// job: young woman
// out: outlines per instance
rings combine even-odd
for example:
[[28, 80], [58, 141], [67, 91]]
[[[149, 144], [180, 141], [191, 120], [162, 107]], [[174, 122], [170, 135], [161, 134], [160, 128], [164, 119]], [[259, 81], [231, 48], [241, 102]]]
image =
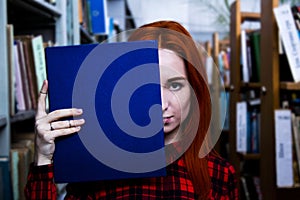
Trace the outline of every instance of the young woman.
[[[201, 148], [208, 145], [206, 139], [212, 114], [210, 96], [207, 84], [205, 72], [200, 53], [187, 30], [177, 22], [171, 21], [160, 21], [145, 25], [134, 31], [128, 40], [157, 40], [159, 47], [159, 60], [161, 80], [163, 127], [165, 135], [165, 141], [168, 158], [167, 175], [162, 177], [145, 178], [84, 183], [68, 183], [66, 199], [238, 199], [238, 194], [234, 169], [229, 163], [212, 151], [203, 157], [198, 155]], [[83, 119], [67, 121], [60, 121], [61, 118], [82, 115], [82, 110], [74, 108], [59, 110], [47, 114], [45, 110], [45, 99], [48, 87], [46, 80], [40, 94], [36, 119], [36, 151], [35, 162], [31, 165], [25, 190], [25, 194], [28, 199], [56, 199], [56, 187], [53, 181], [53, 171], [52, 158], [55, 147], [54, 141], [56, 137], [80, 132], [80, 128], [84, 123]]]

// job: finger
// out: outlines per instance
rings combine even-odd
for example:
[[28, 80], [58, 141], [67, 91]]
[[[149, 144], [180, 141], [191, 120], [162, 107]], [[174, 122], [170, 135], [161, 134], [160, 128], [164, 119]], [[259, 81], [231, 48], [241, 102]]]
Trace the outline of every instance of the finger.
[[73, 134], [80, 131], [81, 129], [81, 127], [79, 126], [75, 127], [74, 127], [62, 129], [54, 130], [50, 132], [52, 135], [51, 137], [55, 138], [59, 137]]
[[55, 130], [59, 129], [62, 129], [74, 127], [81, 126], [85, 123], [85, 120], [83, 119], [79, 119], [75, 120], [71, 120], [59, 121], [51, 122], [50, 124], [50, 128], [53, 127], [51, 128]]
[[45, 115], [46, 113], [46, 96], [48, 95], [46, 95], [48, 91], [48, 81], [46, 80], [44, 80], [42, 87], [40, 91], [41, 91], [39, 95], [38, 102], [36, 117], [37, 118], [38, 118]]
[[74, 117], [82, 115], [83, 112], [82, 109], [73, 108], [69, 108], [67, 109], [61, 109], [50, 112], [47, 117], [48, 123], [53, 122], [62, 118], [69, 117]]

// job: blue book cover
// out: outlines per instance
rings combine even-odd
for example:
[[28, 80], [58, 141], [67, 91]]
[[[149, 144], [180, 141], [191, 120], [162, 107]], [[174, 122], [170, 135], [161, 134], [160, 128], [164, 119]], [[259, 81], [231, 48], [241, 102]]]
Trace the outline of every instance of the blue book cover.
[[107, 15], [107, 11], [106, 0], [89, 0], [90, 8], [91, 24], [91, 26], [93, 34], [107, 34], [108, 32], [108, 27], [107, 22], [108, 18]]
[[47, 73], [49, 85], [49, 111], [66, 108], [83, 108], [83, 117], [86, 121], [80, 132], [72, 135], [56, 138], [55, 143], [55, 151], [53, 161], [55, 182], [59, 183], [145, 177], [164, 176], [166, 173], [165, 169], [166, 161], [164, 149], [164, 137], [161, 105], [159, 68], [158, 61], [158, 49], [156, 41], [138, 41], [129, 42], [94, 44], [45, 48], [46, 54]]

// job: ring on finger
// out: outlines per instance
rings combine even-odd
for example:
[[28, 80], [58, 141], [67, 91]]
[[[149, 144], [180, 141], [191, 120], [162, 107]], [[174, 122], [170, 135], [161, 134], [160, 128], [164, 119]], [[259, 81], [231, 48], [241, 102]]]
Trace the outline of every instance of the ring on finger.
[[53, 131], [54, 129], [52, 125], [52, 122], [50, 122], [50, 130]]
[[40, 93], [42, 94], [46, 94], [48, 93], [41, 90]]
[[71, 128], [72, 127], [71, 122], [71, 120], [67, 121], [69, 122], [69, 128]]

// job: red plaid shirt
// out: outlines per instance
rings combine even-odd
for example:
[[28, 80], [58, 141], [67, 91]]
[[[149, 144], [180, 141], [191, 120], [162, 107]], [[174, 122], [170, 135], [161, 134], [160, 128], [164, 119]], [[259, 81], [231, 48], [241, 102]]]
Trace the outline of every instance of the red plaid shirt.
[[[195, 194], [193, 185], [188, 175], [183, 159], [180, 159], [167, 167], [167, 176], [161, 177], [136, 179], [117, 181], [105, 181], [86, 183], [71, 183], [67, 185], [67, 194], [65, 199], [132, 199], [147, 199], [151, 200], [162, 199], [184, 199], [188, 200], [197, 199]], [[237, 182], [235, 178], [235, 170], [228, 162], [221, 158], [213, 156], [208, 156], [208, 167], [212, 182], [212, 186], [210, 194], [210, 199], [216, 199], [225, 200], [238, 199]], [[56, 199], [57, 195], [56, 186], [53, 181], [53, 165], [37, 166], [31, 165], [27, 183], [25, 190], [25, 195], [27, 199]]]

